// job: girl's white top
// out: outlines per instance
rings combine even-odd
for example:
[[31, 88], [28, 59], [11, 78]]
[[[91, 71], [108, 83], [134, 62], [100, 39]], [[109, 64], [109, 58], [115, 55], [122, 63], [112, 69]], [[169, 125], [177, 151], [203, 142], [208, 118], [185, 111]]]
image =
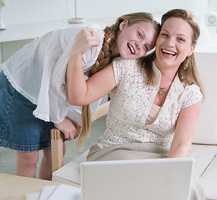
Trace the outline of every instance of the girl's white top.
[[[67, 117], [81, 124], [80, 119], [81, 107], [77, 106], [70, 106], [67, 99], [67, 92], [65, 79], [65, 75], [68, 61], [73, 43], [74, 43], [75, 37], [84, 27], [79, 27], [75, 26], [69, 28], [52, 31], [37, 39], [22, 48], [11, 57], [1, 66], [4, 72], [15, 89], [37, 106], [33, 113], [36, 117], [45, 121], [51, 121], [55, 123], [59, 123], [66, 117]], [[100, 36], [100, 46], [94, 46], [83, 55], [83, 68], [85, 74], [95, 62], [102, 47], [104, 36], [103, 29], [98, 25], [92, 25], [88, 27], [92, 27]], [[91, 111], [94, 112], [99, 102], [98, 101], [91, 104]]]
[[156, 79], [156, 85], [146, 85], [146, 75], [144, 69], [139, 66], [137, 60], [129, 60], [118, 58], [113, 60], [113, 67], [117, 86], [111, 92], [111, 98], [109, 110], [107, 117], [107, 127], [103, 136], [99, 139], [97, 143], [100, 148], [103, 148], [118, 144], [131, 143], [154, 143], [169, 148], [172, 141], [178, 116], [181, 110], [190, 106], [202, 100], [202, 95], [198, 86], [194, 84], [190, 85], [185, 85], [182, 83], [177, 74], [171, 86], [163, 106], [155, 112], [157, 115], [151, 123], [147, 123], [148, 118], [150, 111], [153, 107], [153, 103], [158, 91], [159, 85], [160, 87], [161, 73], [153, 62], [153, 68]]

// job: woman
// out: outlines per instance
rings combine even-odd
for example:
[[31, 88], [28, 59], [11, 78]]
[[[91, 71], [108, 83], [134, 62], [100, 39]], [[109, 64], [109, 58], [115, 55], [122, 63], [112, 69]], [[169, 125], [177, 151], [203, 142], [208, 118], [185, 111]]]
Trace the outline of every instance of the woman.
[[[139, 60], [129, 60], [117, 58], [106, 67], [91, 77], [86, 81], [81, 78], [82, 73], [82, 64], [79, 58], [81, 53], [72, 51], [67, 70], [67, 83], [71, 85], [68, 93], [70, 103], [76, 105], [83, 105], [88, 104], [103, 96], [111, 90], [111, 99], [109, 112], [107, 118], [107, 127], [104, 134], [91, 149], [87, 157], [87, 161], [104, 160], [158, 158], [164, 157], [173, 158], [180, 158], [189, 156], [190, 149], [201, 107], [203, 96], [203, 91], [194, 59], [194, 51], [197, 40], [200, 34], [200, 30], [197, 22], [193, 16], [187, 11], [180, 9], [176, 9], [170, 11], [163, 15], [161, 22], [161, 30], [156, 42], [155, 51]], [[203, 189], [197, 176], [195, 173], [193, 181], [191, 197], [192, 200], [200, 199], [204, 199]], [[81, 87], [74, 88], [75, 82]]]
[[[126, 58], [137, 58], [142, 56], [154, 47], [159, 28], [159, 26], [153, 19], [151, 14], [147, 13], [131, 13], [118, 18], [116, 23], [110, 27], [103, 29], [96, 24], [85, 29], [81, 27], [73, 27], [65, 29], [61, 29], [50, 32], [27, 45], [20, 50], [4, 63], [1, 66], [3, 70], [0, 74], [0, 131], [0, 145], [15, 150], [17, 159], [16, 170], [16, 174], [24, 176], [34, 177], [36, 165], [38, 161], [38, 151], [43, 150], [43, 157], [40, 169], [39, 177], [45, 179], [51, 179], [51, 162], [50, 139], [50, 130], [54, 125], [64, 132], [65, 139], [70, 140], [76, 138], [79, 133], [79, 125], [80, 109], [69, 105], [67, 97], [65, 77], [66, 68], [69, 58], [70, 52], [74, 43], [75, 36], [81, 31], [82, 39], [77, 46], [82, 46], [82, 41], [90, 38], [99, 45], [91, 48], [82, 56], [83, 67], [84, 73], [86, 78], [107, 64], [114, 57], [120, 55]], [[92, 110], [96, 109], [97, 103], [93, 103]]]

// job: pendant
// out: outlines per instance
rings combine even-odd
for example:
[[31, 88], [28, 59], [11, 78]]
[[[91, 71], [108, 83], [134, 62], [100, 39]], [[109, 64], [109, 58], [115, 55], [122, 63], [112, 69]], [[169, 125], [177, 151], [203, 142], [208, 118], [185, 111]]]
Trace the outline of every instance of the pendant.
[[162, 100], [164, 99], [166, 92], [165, 93], [165, 88], [159, 88], [158, 93], [159, 99]]

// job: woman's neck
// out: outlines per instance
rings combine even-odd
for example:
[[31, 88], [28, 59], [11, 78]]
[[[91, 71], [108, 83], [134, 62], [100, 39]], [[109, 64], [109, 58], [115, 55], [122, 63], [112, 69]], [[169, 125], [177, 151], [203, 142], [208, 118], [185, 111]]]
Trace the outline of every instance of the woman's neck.
[[156, 67], [157, 67], [161, 74], [161, 78], [160, 87], [165, 88], [163, 87], [167, 87], [172, 84], [173, 81], [177, 73], [177, 69], [172, 67], [164, 67], [160, 66], [162, 67], [157, 66], [157, 65], [155, 62]]

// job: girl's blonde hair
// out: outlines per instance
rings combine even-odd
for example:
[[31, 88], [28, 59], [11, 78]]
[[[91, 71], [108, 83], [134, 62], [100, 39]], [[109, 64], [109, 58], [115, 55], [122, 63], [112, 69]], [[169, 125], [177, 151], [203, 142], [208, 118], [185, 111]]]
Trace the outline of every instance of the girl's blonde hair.
[[[117, 34], [119, 31], [119, 27], [120, 23], [126, 20], [128, 21], [128, 25], [130, 26], [137, 23], [142, 22], [152, 23], [156, 31], [156, 34], [158, 34], [160, 29], [160, 25], [154, 20], [152, 15], [150, 13], [142, 12], [135, 12], [137, 13], [133, 13], [127, 14], [122, 16], [117, 19], [115, 24], [111, 25], [110, 27], [106, 27], [104, 30], [105, 34], [102, 48], [95, 63], [89, 72], [89, 77], [91, 76], [105, 67], [112, 59], [111, 55], [114, 48], [116, 44]], [[90, 106], [86, 105], [82, 107], [82, 130], [80, 136], [78, 140], [78, 147], [81, 148], [83, 143], [84, 138], [87, 136], [90, 130], [91, 120], [91, 115]]]
[[[199, 87], [204, 97], [204, 91], [203, 87], [198, 70], [196, 66], [195, 57], [193, 52], [190, 56], [186, 57], [186, 58], [181, 64], [178, 70], [178, 75], [181, 81], [189, 85], [193, 84], [197, 84]], [[200, 35], [200, 29], [198, 23], [196, 19], [189, 11], [181, 9], [173, 9], [164, 14], [161, 19], [161, 27], [162, 27], [166, 20], [172, 17], [175, 17], [180, 18], [184, 20], [189, 23], [192, 28], [193, 32], [192, 39], [192, 45], [194, 45], [195, 46]], [[152, 53], [139, 59], [140, 64], [143, 66], [147, 75], [147, 84], [154, 84], [154, 74], [152, 66], [152, 64], [155, 58], [155, 52], [152, 52]]]

